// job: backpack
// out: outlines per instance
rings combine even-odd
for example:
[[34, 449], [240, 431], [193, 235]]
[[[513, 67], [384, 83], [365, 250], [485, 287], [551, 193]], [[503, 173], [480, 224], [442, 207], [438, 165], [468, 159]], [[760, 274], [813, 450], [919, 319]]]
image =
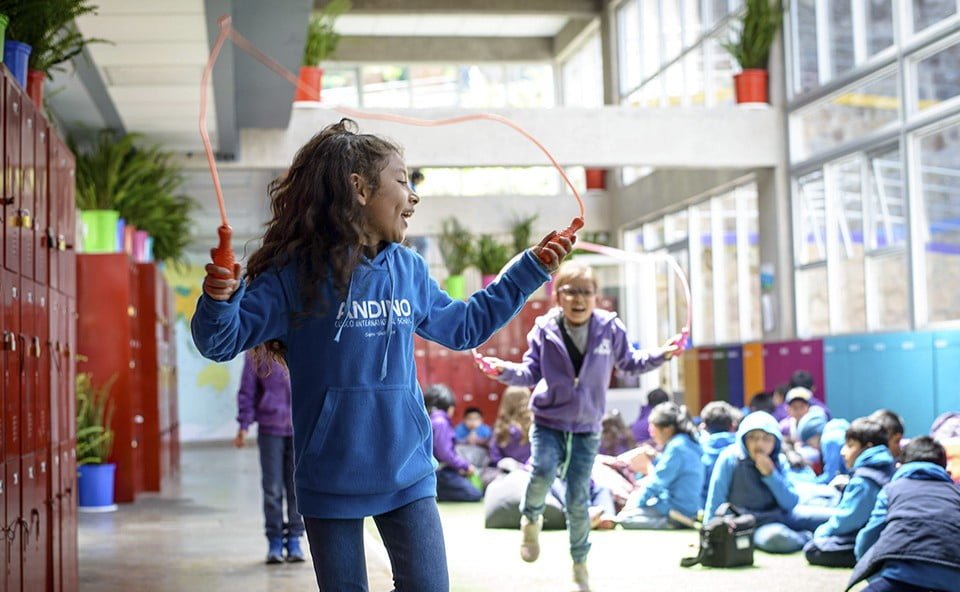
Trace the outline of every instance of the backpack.
[[682, 558], [680, 563], [681, 567], [690, 567], [699, 563], [711, 567], [732, 567], [753, 565], [753, 555], [754, 549], [753, 538], [756, 522], [754, 515], [747, 514], [732, 504], [726, 503], [718, 508], [716, 516], [703, 525], [700, 531], [700, 548], [697, 557]]

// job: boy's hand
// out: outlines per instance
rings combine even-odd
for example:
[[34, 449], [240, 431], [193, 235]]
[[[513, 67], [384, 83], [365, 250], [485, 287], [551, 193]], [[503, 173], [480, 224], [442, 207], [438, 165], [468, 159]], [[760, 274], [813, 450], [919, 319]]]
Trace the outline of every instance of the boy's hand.
[[774, 471], [774, 467], [773, 460], [767, 455], [760, 455], [753, 458], [754, 463], [761, 475], [768, 476]]
[[542, 239], [538, 245], [532, 248], [534, 254], [550, 274], [556, 272], [564, 258], [569, 254], [577, 237], [573, 235], [572, 239], [562, 234], [553, 231]]
[[[203, 290], [206, 295], [212, 299], [220, 301], [227, 301], [239, 287], [241, 267], [239, 263], [234, 264], [233, 270], [228, 270], [213, 263], [208, 263], [205, 267], [206, 275], [203, 284]], [[211, 258], [213, 254], [213, 250], [211, 250]]]
[[242, 429], [239, 429], [234, 439], [234, 446], [237, 448], [243, 448], [245, 445], [246, 431]]

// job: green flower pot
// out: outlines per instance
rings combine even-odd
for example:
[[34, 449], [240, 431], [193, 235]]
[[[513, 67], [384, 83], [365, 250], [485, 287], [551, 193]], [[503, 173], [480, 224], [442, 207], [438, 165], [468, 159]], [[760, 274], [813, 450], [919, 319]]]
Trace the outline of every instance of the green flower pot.
[[4, 47], [5, 36], [5, 32], [9, 22], [8, 16], [4, 14], [0, 14], [0, 47]]
[[466, 283], [464, 275], [451, 275], [447, 277], [445, 284], [445, 288], [450, 297], [455, 300], [465, 300], [466, 296]]
[[119, 212], [115, 210], [85, 210], [80, 212], [84, 228], [83, 243], [83, 253], [112, 253], [117, 252], [117, 226], [119, 219]]

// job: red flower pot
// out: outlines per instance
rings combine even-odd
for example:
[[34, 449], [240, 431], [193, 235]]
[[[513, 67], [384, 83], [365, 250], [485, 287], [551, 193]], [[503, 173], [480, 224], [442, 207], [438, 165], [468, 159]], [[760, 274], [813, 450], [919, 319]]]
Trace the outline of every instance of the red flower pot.
[[763, 69], [745, 69], [741, 73], [734, 75], [734, 83], [737, 103], [768, 103], [768, 98], [767, 86], [768, 78], [767, 71]]
[[320, 101], [323, 71], [322, 68], [310, 66], [300, 66], [298, 79], [300, 83], [296, 89], [294, 101]]
[[606, 187], [605, 181], [606, 175], [606, 169], [585, 168], [586, 186], [587, 190], [604, 190]]
[[43, 71], [30, 69], [28, 70], [27, 83], [27, 94], [37, 108], [42, 108], [44, 82], [47, 75]]

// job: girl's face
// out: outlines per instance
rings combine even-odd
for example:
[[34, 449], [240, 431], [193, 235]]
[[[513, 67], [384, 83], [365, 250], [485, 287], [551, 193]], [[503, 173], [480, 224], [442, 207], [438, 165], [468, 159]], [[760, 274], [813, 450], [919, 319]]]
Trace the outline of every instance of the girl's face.
[[675, 434], [677, 430], [672, 426], [658, 426], [651, 422], [649, 425], [649, 433], [656, 444], [661, 447], [666, 445]]
[[572, 325], [581, 325], [590, 320], [596, 304], [596, 289], [593, 281], [585, 278], [574, 278], [557, 288], [557, 298], [565, 320]]
[[414, 213], [415, 207], [421, 198], [409, 187], [406, 165], [400, 156], [394, 152], [390, 157], [385, 168], [380, 172], [379, 187], [371, 196], [369, 189], [361, 186], [358, 190], [358, 198], [364, 207], [366, 215], [365, 236], [365, 244], [373, 246], [383, 242], [398, 243], [403, 241], [407, 232], [408, 220]]

